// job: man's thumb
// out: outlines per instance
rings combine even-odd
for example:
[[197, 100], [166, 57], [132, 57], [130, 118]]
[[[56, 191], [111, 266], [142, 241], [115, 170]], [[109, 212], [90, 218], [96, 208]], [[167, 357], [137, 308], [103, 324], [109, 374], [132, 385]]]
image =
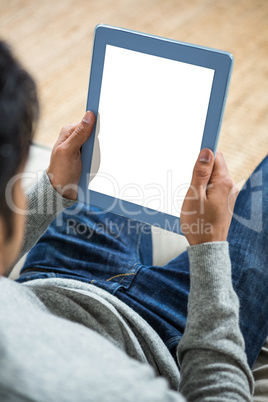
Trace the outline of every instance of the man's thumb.
[[95, 117], [92, 111], [87, 111], [82, 120], [76, 127], [75, 129], [66, 141], [71, 149], [79, 150], [81, 147], [87, 140], [92, 132], [95, 122]]
[[192, 182], [191, 184], [197, 188], [201, 187], [206, 187], [210, 179], [212, 173], [213, 167], [214, 156], [212, 151], [207, 148], [203, 148], [205, 149], [202, 149], [199, 155], [193, 171]]

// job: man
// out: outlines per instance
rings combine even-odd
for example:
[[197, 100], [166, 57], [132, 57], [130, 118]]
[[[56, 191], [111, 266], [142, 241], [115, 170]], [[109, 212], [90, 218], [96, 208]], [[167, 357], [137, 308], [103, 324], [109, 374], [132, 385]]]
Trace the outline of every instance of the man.
[[[7, 47], [0, 43], [0, 155], [1, 170], [0, 247], [0, 341], [0, 399], [4, 401], [30, 400], [39, 401], [159, 401], [208, 400], [251, 400], [253, 381], [247, 358], [252, 365], [267, 334], [267, 327], [257, 341], [255, 335], [262, 323], [251, 334], [258, 346], [251, 352], [251, 336], [246, 341], [250, 351], [244, 353], [244, 341], [239, 327], [238, 300], [233, 288], [227, 238], [231, 217], [229, 207], [233, 208], [236, 192], [227, 170], [222, 154], [218, 152], [215, 162], [212, 152], [207, 149], [201, 151], [193, 173], [192, 183], [183, 206], [181, 224], [190, 245], [188, 249], [191, 277], [191, 286], [189, 295], [189, 274], [187, 253], [179, 256], [164, 267], [151, 266], [151, 238], [146, 225], [80, 204], [77, 212], [75, 203], [81, 170], [80, 147], [90, 136], [95, 122], [93, 113], [87, 112], [80, 123], [64, 127], [53, 149], [48, 170], [24, 198], [19, 177], [10, 184], [11, 178], [23, 171], [37, 116], [37, 101], [34, 82], [15, 60]], [[32, 248], [17, 283], [5, 278], [17, 257], [22, 246], [22, 254]], [[213, 228], [209, 233], [192, 234], [191, 227], [200, 217]], [[90, 235], [86, 236], [77, 230], [73, 224], [69, 228], [70, 219], [84, 225]], [[246, 328], [248, 316], [244, 314], [239, 326]], [[50, 223], [64, 208], [68, 208], [61, 216], [61, 220]], [[233, 273], [235, 284], [242, 271], [241, 267]], [[23, 212], [26, 207], [30, 213], [26, 217]], [[193, 189], [197, 190], [198, 197], [193, 197]], [[185, 327], [187, 302], [188, 306], [187, 322]]]

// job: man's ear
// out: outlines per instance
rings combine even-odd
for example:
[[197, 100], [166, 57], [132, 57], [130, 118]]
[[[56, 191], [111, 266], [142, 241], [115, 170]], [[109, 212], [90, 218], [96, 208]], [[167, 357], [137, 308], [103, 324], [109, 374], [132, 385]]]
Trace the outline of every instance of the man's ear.
[[4, 259], [4, 246], [6, 234], [5, 227], [3, 220], [3, 219], [0, 215], [0, 276], [3, 276], [5, 273], [5, 268], [3, 263]]

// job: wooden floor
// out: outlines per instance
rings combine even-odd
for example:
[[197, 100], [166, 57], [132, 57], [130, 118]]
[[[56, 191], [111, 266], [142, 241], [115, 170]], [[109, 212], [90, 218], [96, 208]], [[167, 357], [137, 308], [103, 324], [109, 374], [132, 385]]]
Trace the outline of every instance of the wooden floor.
[[247, 177], [268, 151], [268, 1], [262, 0], [38, 0], [0, 0], [0, 36], [11, 44], [22, 61], [34, 75], [38, 83], [42, 109], [42, 114], [36, 138], [37, 142], [52, 146], [62, 125], [79, 120], [85, 111], [93, 31], [95, 25], [101, 22], [184, 41], [230, 51], [234, 54], [235, 63], [226, 110], [221, 133], [219, 148], [224, 152], [232, 177], [236, 182]]

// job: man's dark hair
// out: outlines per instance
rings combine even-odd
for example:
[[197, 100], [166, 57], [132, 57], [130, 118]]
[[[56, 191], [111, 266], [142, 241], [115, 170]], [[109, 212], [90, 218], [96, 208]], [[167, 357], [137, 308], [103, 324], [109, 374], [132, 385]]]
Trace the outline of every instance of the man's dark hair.
[[0, 215], [5, 223], [6, 235], [6, 239], [12, 235], [13, 223], [13, 214], [6, 201], [5, 190], [8, 182], [23, 166], [27, 158], [31, 141], [33, 137], [39, 113], [36, 85], [31, 77], [14, 57], [10, 49], [7, 44], [0, 40]]

